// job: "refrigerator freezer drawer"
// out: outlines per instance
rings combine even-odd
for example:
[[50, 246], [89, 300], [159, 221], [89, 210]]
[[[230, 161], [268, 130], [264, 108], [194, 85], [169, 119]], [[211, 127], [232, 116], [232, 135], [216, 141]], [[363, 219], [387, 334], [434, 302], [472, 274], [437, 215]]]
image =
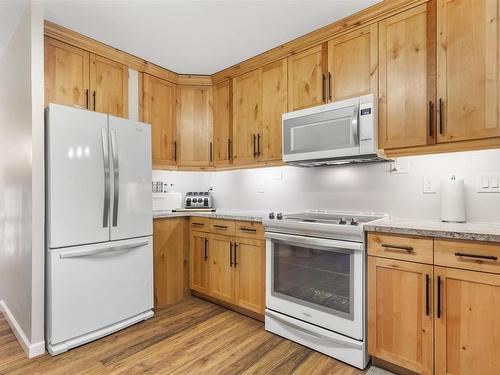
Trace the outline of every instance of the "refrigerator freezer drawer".
[[53, 250], [49, 250], [47, 263], [48, 271], [47, 289], [48, 293], [47, 326], [48, 343], [53, 346], [65, 341], [71, 340], [77, 343], [79, 337], [87, 336], [92, 333], [97, 337], [100, 331], [106, 332], [109, 327], [148, 311], [153, 308], [153, 270], [152, 237], [143, 237], [130, 240], [118, 241]]

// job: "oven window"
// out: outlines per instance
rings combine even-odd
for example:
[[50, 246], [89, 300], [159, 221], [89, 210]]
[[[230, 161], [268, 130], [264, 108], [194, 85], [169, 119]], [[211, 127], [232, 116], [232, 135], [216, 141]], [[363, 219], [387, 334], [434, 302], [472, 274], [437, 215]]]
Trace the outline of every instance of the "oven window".
[[352, 306], [353, 256], [351, 251], [339, 249], [322, 250], [285, 243], [273, 242], [273, 294], [292, 301], [347, 317], [352, 317]]

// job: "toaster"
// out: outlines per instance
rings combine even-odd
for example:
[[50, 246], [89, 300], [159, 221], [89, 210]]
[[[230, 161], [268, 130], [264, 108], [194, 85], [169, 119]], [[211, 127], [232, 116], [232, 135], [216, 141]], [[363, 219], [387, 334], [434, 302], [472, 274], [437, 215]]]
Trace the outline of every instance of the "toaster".
[[213, 196], [210, 190], [205, 192], [187, 192], [184, 199], [184, 208], [188, 209], [192, 208], [193, 209], [209, 209], [213, 208]]

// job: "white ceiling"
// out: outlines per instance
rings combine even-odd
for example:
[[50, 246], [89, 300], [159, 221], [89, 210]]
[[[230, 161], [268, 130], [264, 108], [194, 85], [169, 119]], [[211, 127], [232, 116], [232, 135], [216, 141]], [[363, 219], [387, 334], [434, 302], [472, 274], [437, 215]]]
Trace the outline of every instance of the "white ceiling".
[[277, 1], [100, 1], [65, 1], [45, 0], [45, 18], [56, 23], [179, 73], [204, 74], [211, 74], [338, 20], [376, 3], [381, 0]]

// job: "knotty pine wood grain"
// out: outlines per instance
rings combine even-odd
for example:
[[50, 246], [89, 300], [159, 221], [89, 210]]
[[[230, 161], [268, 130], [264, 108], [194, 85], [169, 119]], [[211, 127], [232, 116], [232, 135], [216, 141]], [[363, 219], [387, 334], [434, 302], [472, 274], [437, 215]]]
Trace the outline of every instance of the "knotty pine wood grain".
[[196, 298], [191, 298], [180, 303], [156, 311], [154, 318], [55, 357], [47, 354], [33, 359], [27, 359], [3, 317], [0, 314], [0, 374], [18, 375], [59, 374], [127, 374], [150, 373], [173, 374], [320, 374], [359, 375], [364, 372], [337, 361], [329, 357], [265, 331], [263, 323]]

